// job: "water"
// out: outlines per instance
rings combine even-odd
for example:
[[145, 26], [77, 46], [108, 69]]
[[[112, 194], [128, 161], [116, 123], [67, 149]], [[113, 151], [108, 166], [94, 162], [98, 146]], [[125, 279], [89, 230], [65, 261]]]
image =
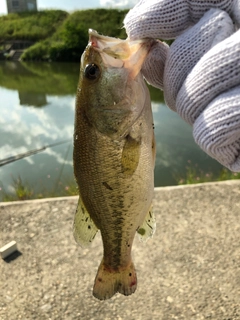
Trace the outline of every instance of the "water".
[[[70, 142], [47, 149], [43, 152], [7, 165], [0, 168], [0, 188], [8, 192], [12, 192], [12, 181], [19, 176], [37, 192], [55, 192], [61, 188], [66, 188], [73, 179], [72, 156], [72, 142], [74, 115], [75, 95], [79, 72], [79, 64], [55, 63], [25, 63], [0, 61], [0, 159], [19, 154], [57, 142], [69, 139]], [[162, 186], [178, 184], [176, 179], [185, 178], [187, 164], [198, 165], [199, 169], [217, 174], [222, 167], [214, 160], [201, 151], [192, 138], [192, 129], [176, 114], [168, 109], [164, 104], [161, 92], [151, 87], [152, 104], [155, 124], [155, 132], [157, 144], [157, 155], [155, 173], [155, 186]]]

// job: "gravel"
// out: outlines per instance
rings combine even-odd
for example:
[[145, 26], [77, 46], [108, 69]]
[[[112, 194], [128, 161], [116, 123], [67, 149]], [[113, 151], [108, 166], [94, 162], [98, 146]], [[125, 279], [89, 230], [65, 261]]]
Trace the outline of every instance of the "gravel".
[[157, 230], [153, 238], [144, 244], [136, 238], [133, 249], [133, 259], [138, 273], [138, 287], [136, 292], [128, 297], [118, 294], [108, 301], [99, 301], [92, 296], [92, 288], [97, 269], [102, 257], [102, 248], [101, 239], [98, 235], [90, 248], [80, 248], [75, 242], [72, 235], [72, 223], [78, 197], [58, 198], [20, 202], [0, 203], [0, 247], [15, 239], [19, 251], [4, 260], [0, 259], [0, 320], [35, 319], [44, 319], [123, 320], [164, 320], [177, 319], [198, 320], [202, 319], [229, 320], [240, 320], [240, 180], [217, 183], [210, 183], [188, 186], [155, 188], [154, 206], [157, 223]]

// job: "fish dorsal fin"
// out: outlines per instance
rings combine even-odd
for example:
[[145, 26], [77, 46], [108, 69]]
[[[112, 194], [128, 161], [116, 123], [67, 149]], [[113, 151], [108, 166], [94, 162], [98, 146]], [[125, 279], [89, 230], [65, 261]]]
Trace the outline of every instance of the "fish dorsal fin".
[[95, 236], [98, 231], [98, 229], [95, 225], [89, 214], [82, 201], [80, 196], [79, 195], [79, 199], [76, 212], [75, 214], [73, 228], [73, 234], [76, 241], [78, 243], [82, 246], [85, 247], [91, 244]]
[[137, 232], [139, 236], [140, 241], [145, 241], [152, 237], [156, 229], [156, 223], [155, 216], [152, 209], [152, 204], [148, 212], [142, 225], [138, 228]]

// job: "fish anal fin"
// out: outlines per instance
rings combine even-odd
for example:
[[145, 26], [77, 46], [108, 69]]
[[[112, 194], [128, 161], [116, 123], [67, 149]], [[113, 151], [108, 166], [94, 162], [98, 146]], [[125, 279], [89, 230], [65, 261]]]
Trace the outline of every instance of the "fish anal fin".
[[156, 223], [155, 216], [152, 209], [152, 204], [147, 214], [143, 223], [137, 230], [137, 232], [139, 236], [140, 241], [145, 241], [152, 237], [156, 229]]
[[122, 153], [122, 158], [121, 162], [122, 166], [122, 172], [127, 175], [131, 176], [135, 171], [137, 168], [139, 161], [140, 156], [141, 140], [138, 140], [133, 138], [129, 135], [125, 137], [125, 142]]
[[73, 234], [76, 241], [78, 243], [82, 246], [85, 247], [91, 244], [98, 230], [90, 216], [81, 199], [81, 197], [79, 197], [79, 199], [74, 219], [73, 230]]
[[93, 289], [93, 294], [97, 299], [102, 300], [110, 299], [114, 294], [118, 292], [126, 296], [130, 295], [136, 291], [137, 285], [137, 278], [135, 268], [132, 260], [128, 267], [122, 268], [117, 269], [119, 270], [111, 270], [104, 265], [104, 261], [102, 261], [99, 267], [97, 275], [95, 281]]

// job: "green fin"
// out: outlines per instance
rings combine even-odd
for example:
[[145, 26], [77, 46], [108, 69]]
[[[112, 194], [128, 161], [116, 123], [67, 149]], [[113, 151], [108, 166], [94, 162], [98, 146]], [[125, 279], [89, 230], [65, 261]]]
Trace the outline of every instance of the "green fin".
[[151, 206], [147, 215], [142, 225], [137, 230], [138, 235], [139, 233], [139, 237], [140, 241], [146, 241], [147, 239], [152, 237], [156, 229], [156, 223], [155, 216], [152, 210], [152, 206]]
[[139, 162], [140, 154], [141, 141], [142, 140], [138, 141], [134, 139], [129, 135], [125, 138], [125, 144], [123, 148], [121, 164], [122, 164], [122, 171], [127, 175], [131, 175], [134, 173], [137, 168]]
[[84, 247], [90, 245], [94, 238], [98, 230], [90, 216], [81, 199], [79, 195], [79, 199], [77, 208], [74, 219], [73, 232], [74, 237], [77, 243]]

